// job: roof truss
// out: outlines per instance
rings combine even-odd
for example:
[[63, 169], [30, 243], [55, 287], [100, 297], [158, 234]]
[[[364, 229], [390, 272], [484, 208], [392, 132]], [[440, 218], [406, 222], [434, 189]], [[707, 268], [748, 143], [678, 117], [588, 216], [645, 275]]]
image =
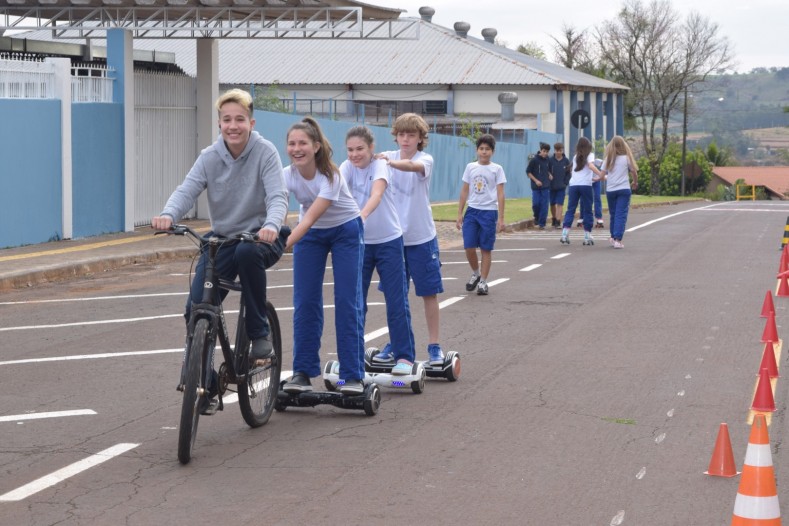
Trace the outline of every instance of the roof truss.
[[71, 5], [49, 6], [9, 7], [4, 1], [0, 7], [0, 36], [4, 30], [51, 30], [54, 38], [78, 38], [103, 37], [108, 29], [121, 28], [131, 30], [134, 38], [199, 38], [268, 39], [291, 38], [334, 39], [419, 39], [419, 24], [417, 20], [392, 18], [380, 19], [364, 19], [361, 7], [266, 7], [182, 5], [114, 7], [110, 6], [76, 7]]

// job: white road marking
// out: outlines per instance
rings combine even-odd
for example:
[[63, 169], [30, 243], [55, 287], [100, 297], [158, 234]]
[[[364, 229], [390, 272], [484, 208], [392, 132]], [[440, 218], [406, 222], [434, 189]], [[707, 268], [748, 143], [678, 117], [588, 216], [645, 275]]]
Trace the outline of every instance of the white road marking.
[[528, 272], [536, 269], [541, 267], [543, 265], [541, 264], [534, 264], [530, 265], [521, 269], [520, 268], [520, 272]]
[[557, 260], [572, 255], [569, 253], [560, 253], [550, 258], [550, 259], [554, 259]]
[[6, 422], [30, 420], [63, 417], [73, 416], [94, 415], [98, 414], [94, 411], [89, 409], [85, 409], [81, 410], [76, 410], [62, 411], [38, 413], [30, 413], [15, 415], [0, 416], [0, 422]]
[[495, 280], [488, 282], [488, 287], [493, 287], [504, 282], [509, 281], [510, 278], [500, 278]]
[[645, 476], [646, 472], [646, 467], [642, 467], [636, 475], [636, 478], [640, 480]]
[[[448, 262], [442, 261], [441, 264], [444, 265], [468, 265], [468, 262], [464, 261], [452, 261]], [[509, 261], [505, 260], [492, 260], [491, 263], [506, 263]]]
[[0, 501], [19, 501], [61, 482], [86, 470], [96, 466], [139, 446], [141, 444], [121, 443], [97, 453], [29, 483], [16, 489], [6, 493], [0, 496]]
[[623, 523], [625, 515], [625, 510], [620, 510], [615, 517], [611, 520], [610, 525], [611, 526], [619, 526]]
[[[510, 252], [531, 251], [543, 251], [547, 249], [543, 248], [511, 248], [501, 249], [497, 248], [494, 250], [496, 253], [503, 252]], [[442, 250], [440, 254], [449, 253], [465, 253], [465, 249], [461, 250]]]
[[113, 353], [104, 353], [81, 355], [75, 355], [55, 357], [1, 361], [0, 366], [7, 365], [12, 365], [60, 361], [79, 360], [123, 357], [127, 356], [148, 355], [169, 353], [184, 352], [184, 348], [143, 351], [119, 352]]
[[714, 207], [719, 205], [710, 205], [703, 207], [695, 208], [667, 215], [627, 229], [626, 232], [633, 232], [640, 229], [651, 225], [664, 220], [679, 216], [684, 214], [707, 209]]
[[[26, 330], [45, 329], [70, 327], [109, 324], [128, 323], [178, 317], [183, 317], [182, 313], [177, 314], [173, 314], [133, 318], [107, 320], [87, 321], [57, 324], [22, 326], [0, 328], [0, 332], [20, 330]], [[292, 311], [294, 307], [276, 307], [276, 312]], [[381, 306], [386, 304], [380, 302], [368, 302], [367, 306]], [[237, 314], [239, 310], [225, 310], [224, 314]], [[334, 308], [334, 305], [324, 305], [324, 309]]]

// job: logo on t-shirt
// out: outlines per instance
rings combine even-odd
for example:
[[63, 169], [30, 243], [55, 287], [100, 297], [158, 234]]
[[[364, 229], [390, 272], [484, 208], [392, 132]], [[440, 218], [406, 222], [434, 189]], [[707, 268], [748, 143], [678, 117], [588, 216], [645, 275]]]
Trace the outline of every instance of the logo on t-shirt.
[[474, 192], [478, 194], [485, 193], [488, 187], [488, 182], [484, 177], [480, 176], [475, 176], [472, 181], [472, 185]]

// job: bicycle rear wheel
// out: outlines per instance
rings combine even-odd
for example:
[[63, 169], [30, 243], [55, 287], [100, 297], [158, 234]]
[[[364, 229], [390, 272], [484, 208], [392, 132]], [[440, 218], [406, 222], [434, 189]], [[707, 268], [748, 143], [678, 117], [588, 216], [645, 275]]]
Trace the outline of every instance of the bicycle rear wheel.
[[195, 441], [200, 413], [199, 403], [203, 397], [199, 393], [200, 381], [203, 371], [203, 354], [209, 329], [209, 321], [201, 318], [196, 324], [189, 351], [186, 357], [186, 374], [181, 413], [178, 443], [178, 459], [183, 464], [187, 464], [190, 460]]
[[[282, 359], [281, 336], [280, 327], [277, 314], [272, 304], [268, 301], [266, 305], [268, 323], [271, 331], [274, 356], [263, 365], [250, 366], [249, 372], [244, 380], [238, 383], [238, 392], [239, 406], [245, 422], [252, 428], [260, 427], [268, 421], [273, 410], [279, 388]], [[239, 331], [239, 343], [248, 350], [250, 343], [243, 326]], [[243, 324], [243, 318], [239, 320], [239, 324]]]

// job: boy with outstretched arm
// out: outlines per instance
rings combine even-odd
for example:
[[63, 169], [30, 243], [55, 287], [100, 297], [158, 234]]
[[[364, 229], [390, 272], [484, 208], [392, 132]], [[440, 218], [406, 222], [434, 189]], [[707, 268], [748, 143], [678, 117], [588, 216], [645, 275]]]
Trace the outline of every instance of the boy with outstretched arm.
[[[443, 291], [438, 241], [429, 198], [429, 188], [434, 158], [422, 150], [427, 146], [429, 127], [422, 117], [413, 113], [407, 113], [398, 117], [391, 131], [400, 150], [381, 152], [375, 157], [385, 159], [390, 170], [390, 178], [395, 204], [403, 232], [404, 250], [407, 279], [413, 279], [416, 295], [423, 298], [428, 335], [428, 360], [430, 365], [443, 365], [444, 357], [439, 341], [439, 306], [437, 294]], [[375, 357], [375, 361], [393, 361], [393, 355], [390, 347], [386, 347]]]

